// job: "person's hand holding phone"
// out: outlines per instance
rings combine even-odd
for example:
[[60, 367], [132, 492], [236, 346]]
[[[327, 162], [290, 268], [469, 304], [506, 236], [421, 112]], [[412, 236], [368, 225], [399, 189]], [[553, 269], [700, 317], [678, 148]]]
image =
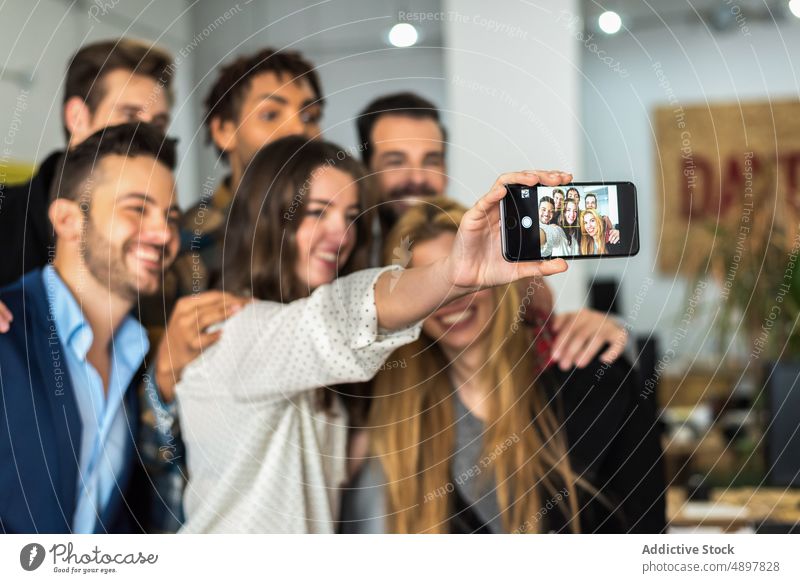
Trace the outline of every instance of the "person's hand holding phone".
[[562, 259], [522, 263], [508, 263], [503, 257], [501, 250], [500, 202], [506, 194], [506, 183], [559, 185], [571, 181], [570, 173], [551, 171], [529, 171], [505, 174], [499, 177], [488, 193], [466, 212], [459, 226], [451, 253], [445, 258], [425, 266], [409, 268], [398, 274], [388, 271], [380, 275], [375, 286], [375, 302], [379, 327], [388, 330], [399, 330], [425, 319], [443, 305], [481, 289], [511, 283], [521, 279], [555, 274], [567, 270], [567, 263]]
[[[500, 208], [504, 227], [501, 231], [503, 256], [510, 262], [539, 261], [544, 258], [559, 257], [570, 260], [575, 259], [635, 256], [639, 250], [638, 211], [636, 188], [630, 181], [598, 181], [594, 182], [575, 182], [555, 187], [542, 182], [533, 187], [525, 183], [509, 184]], [[563, 197], [564, 186], [572, 196]]]
[[472, 292], [485, 287], [506, 284], [524, 278], [557, 273], [566, 270], [566, 263], [560, 259], [549, 261], [529, 263], [509, 263], [503, 259], [500, 247], [501, 237], [501, 223], [500, 202], [507, 194], [506, 184], [512, 184], [557, 186], [568, 183], [573, 179], [570, 173], [559, 171], [526, 171], [501, 175], [488, 193], [472, 208], [466, 213], [459, 227], [452, 253], [448, 256], [451, 281], [455, 286], [470, 288]]

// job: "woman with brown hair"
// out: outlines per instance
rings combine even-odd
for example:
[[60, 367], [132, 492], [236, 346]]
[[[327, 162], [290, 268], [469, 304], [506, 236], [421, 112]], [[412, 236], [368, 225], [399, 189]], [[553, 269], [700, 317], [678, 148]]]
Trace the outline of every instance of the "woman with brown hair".
[[[548, 365], [547, 349], [540, 341], [549, 331], [526, 329], [520, 316], [520, 299], [514, 285], [476, 292], [439, 309], [423, 322], [421, 338], [396, 350], [389, 362], [403, 364], [384, 368], [375, 378], [367, 431], [370, 455], [347, 494], [342, 519], [343, 532], [443, 533], [454, 532], [514, 533], [552, 531], [585, 532], [659, 532], [665, 528], [663, 480], [653, 402], [638, 399], [630, 367], [620, 360], [610, 364], [607, 354], [584, 369], [562, 371]], [[409, 210], [391, 233], [384, 252], [388, 263], [397, 249], [410, 248], [409, 266], [416, 267], [436, 262], [451, 253], [466, 210], [450, 200], [434, 199]]]
[[577, 201], [571, 198], [564, 201], [564, 208], [557, 221], [557, 225], [561, 228], [565, 235], [565, 241], [562, 245], [562, 248], [554, 252], [554, 256], [574, 256], [580, 254], [582, 236], [579, 221], [580, 213]]
[[558, 185], [568, 181], [570, 175], [557, 172], [527, 172], [502, 175], [487, 194], [462, 218], [457, 244], [448, 257], [425, 267], [368, 269], [371, 196], [363, 168], [341, 149], [329, 143], [291, 136], [268, 145], [253, 158], [236, 193], [229, 216], [222, 269], [224, 289], [238, 295], [249, 294], [254, 300], [224, 323], [220, 340], [189, 365], [176, 389], [187, 454], [189, 479], [184, 500], [186, 516], [183, 532], [332, 532], [338, 515], [340, 485], [344, 482], [348, 420], [337, 395], [322, 388], [370, 379], [395, 349], [419, 336], [420, 322], [440, 307], [476, 290], [535, 276], [565, 271], [567, 265], [561, 260], [524, 265], [506, 264], [499, 252], [499, 203], [505, 194], [505, 183]]

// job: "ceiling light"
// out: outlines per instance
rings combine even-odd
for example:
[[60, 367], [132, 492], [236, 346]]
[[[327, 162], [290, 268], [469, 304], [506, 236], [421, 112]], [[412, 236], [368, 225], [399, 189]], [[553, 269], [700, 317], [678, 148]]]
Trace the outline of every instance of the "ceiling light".
[[[598, 25], [603, 32], [607, 34], [614, 34], [620, 30], [622, 22], [620, 17], [616, 12], [610, 11], [606, 11], [601, 14], [598, 19]], [[792, 0], [797, 1], [799, 0]]]
[[408, 23], [398, 23], [393, 26], [389, 33], [389, 42], [396, 47], [408, 47], [412, 46], [417, 42], [418, 36], [416, 28], [412, 25]]

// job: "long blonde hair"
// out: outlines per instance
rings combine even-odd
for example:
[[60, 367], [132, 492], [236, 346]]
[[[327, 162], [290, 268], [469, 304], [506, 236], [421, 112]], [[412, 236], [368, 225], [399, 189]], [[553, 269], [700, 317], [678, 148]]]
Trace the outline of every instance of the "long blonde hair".
[[[538, 518], [544, 505], [543, 494], [553, 497], [560, 491], [559, 503], [573, 533], [579, 531], [576, 486], [584, 483], [571, 469], [565, 436], [541, 386], [535, 382], [536, 361], [531, 342], [519, 325], [520, 296], [514, 285], [493, 290], [496, 308], [487, 335], [489, 351], [479, 377], [485, 385], [492, 388], [483, 438], [485, 450], [480, 461], [492, 460], [481, 469], [494, 476], [498, 504], [506, 532], [538, 532], [541, 527]], [[388, 533], [447, 532], [453, 504], [450, 464], [455, 450], [455, 434], [452, 398], [457, 398], [447, 373], [448, 361], [439, 347], [423, 334], [418, 341], [398, 349], [391, 358], [402, 366], [385, 367], [376, 377], [369, 419], [371, 451], [380, 460], [387, 483], [388, 515]], [[389, 235], [384, 250], [384, 260], [387, 264], [410, 255], [410, 246], [449, 232], [455, 233], [466, 209], [449, 199], [437, 198], [427, 200], [407, 211]]]
[[[605, 237], [606, 239], [605, 225], [599, 213], [593, 209], [585, 209], [580, 216], [581, 240], [581, 255], [606, 254], [606, 246]], [[588, 214], [592, 215], [595, 219], [597, 237], [592, 238], [585, 229], [584, 217]]]

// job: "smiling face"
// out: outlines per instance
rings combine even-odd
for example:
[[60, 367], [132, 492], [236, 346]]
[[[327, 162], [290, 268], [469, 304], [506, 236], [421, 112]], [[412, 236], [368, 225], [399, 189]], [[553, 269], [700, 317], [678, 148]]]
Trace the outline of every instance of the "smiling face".
[[577, 225], [578, 209], [577, 203], [573, 200], [568, 200], [564, 211], [566, 222], [566, 224], [575, 226]]
[[596, 210], [597, 208], [597, 200], [595, 196], [593, 195], [587, 195], [585, 199], [585, 206], [587, 210], [591, 209]]
[[554, 208], [553, 204], [548, 201], [541, 201], [539, 207], [539, 220], [540, 224], [550, 224], [554, 213]]
[[253, 76], [240, 108], [237, 120], [212, 120], [212, 136], [216, 145], [227, 154], [235, 184], [248, 164], [262, 147], [281, 138], [292, 135], [301, 135], [311, 139], [315, 138], [321, 133], [320, 122], [322, 113], [318, 98], [309, 82], [304, 79], [293, 81], [289, 75], [280, 76], [272, 71]]
[[[463, 297], [439, 309], [424, 321], [422, 328], [424, 333], [439, 344], [447, 352], [458, 352], [481, 340], [488, 332], [494, 308], [493, 290], [487, 289]], [[456, 234], [448, 232], [440, 235], [435, 238], [417, 243], [412, 246], [411, 267], [425, 266], [450, 255]]]
[[596, 219], [593, 213], [586, 212], [583, 216], [584, 229], [588, 235], [594, 238], [598, 236], [598, 227]]
[[297, 255], [296, 275], [309, 291], [334, 280], [342, 266], [346, 264], [353, 250], [356, 239], [356, 231], [353, 223], [360, 214], [360, 209], [357, 185], [349, 174], [332, 167], [323, 167], [316, 170], [311, 181], [303, 217], [296, 233]]
[[448, 180], [445, 171], [445, 156], [442, 130], [436, 120], [425, 118], [419, 119], [404, 115], [382, 115], [376, 122], [372, 130], [371, 137], [373, 152], [370, 161], [371, 170], [376, 174], [382, 198], [400, 208], [417, 198], [443, 195]]
[[160, 289], [164, 270], [171, 265], [177, 254], [179, 243], [178, 226], [180, 214], [175, 201], [173, 174], [167, 167], [154, 159], [146, 156], [129, 157], [117, 156], [105, 156], [89, 179], [91, 194], [88, 212], [84, 217], [84, 226], [80, 246], [84, 264], [94, 279], [117, 295], [129, 301], [135, 301], [139, 295], [152, 295]]

